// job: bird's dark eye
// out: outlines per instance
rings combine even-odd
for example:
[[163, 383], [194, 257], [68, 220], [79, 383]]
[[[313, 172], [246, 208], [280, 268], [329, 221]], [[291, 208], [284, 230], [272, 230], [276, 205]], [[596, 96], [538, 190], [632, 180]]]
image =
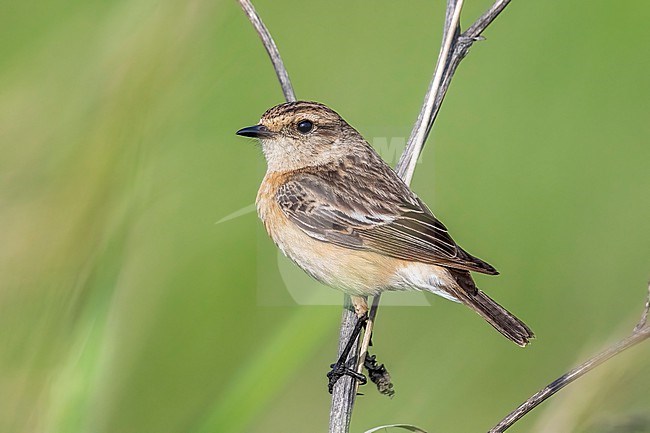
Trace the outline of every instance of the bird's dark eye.
[[301, 121], [297, 123], [296, 127], [299, 132], [303, 134], [307, 134], [308, 133], [312, 130], [314, 125], [311, 121], [307, 120], [301, 120]]

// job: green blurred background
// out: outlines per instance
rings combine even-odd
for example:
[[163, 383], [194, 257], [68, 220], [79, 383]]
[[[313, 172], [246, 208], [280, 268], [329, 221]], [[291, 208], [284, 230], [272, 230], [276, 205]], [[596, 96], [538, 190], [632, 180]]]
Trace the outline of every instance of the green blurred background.
[[[265, 167], [259, 147], [233, 134], [238, 128], [255, 123], [266, 108], [283, 101], [279, 86], [258, 38], [234, 1], [124, 1], [7, 0], [0, 9], [0, 433], [325, 432], [330, 404], [324, 375], [336, 352], [341, 306], [298, 305], [287, 292], [276, 252], [253, 212], [216, 224], [223, 217], [252, 204]], [[411, 422], [432, 432], [485, 432], [520, 401], [588, 355], [629, 332], [638, 319], [650, 270], [650, 145], [647, 2], [514, 1], [460, 66], [415, 176], [412, 187], [435, 210], [461, 245], [496, 266], [503, 275], [477, 278], [484, 289], [527, 322], [539, 337], [527, 350], [518, 349], [465, 308], [428, 296], [429, 307], [383, 307], [379, 313], [374, 350], [391, 371], [398, 394], [389, 400], [367, 386], [354, 411], [353, 433], [383, 424]], [[369, 1], [297, 2], [261, 0], [255, 3], [281, 49], [299, 98], [319, 100], [335, 108], [365, 135], [399, 143], [410, 131], [435, 63], [444, 5], [439, 1]], [[649, 344], [633, 349], [545, 404], [511, 431], [543, 433], [649, 431]], [[490, 4], [472, 0], [463, 12], [466, 25]], [[317, 287], [317, 292], [343, 298], [330, 289]]]

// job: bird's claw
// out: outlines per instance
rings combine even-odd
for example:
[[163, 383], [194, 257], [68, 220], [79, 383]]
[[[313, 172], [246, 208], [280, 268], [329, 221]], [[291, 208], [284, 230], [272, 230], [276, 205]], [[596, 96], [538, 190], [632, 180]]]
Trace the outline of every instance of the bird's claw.
[[361, 386], [367, 383], [367, 379], [364, 375], [353, 370], [347, 367], [341, 363], [336, 363], [329, 366], [333, 369], [326, 374], [329, 380], [328, 387], [329, 393], [332, 394], [334, 386], [339, 379], [344, 376], [347, 375], [357, 380]]

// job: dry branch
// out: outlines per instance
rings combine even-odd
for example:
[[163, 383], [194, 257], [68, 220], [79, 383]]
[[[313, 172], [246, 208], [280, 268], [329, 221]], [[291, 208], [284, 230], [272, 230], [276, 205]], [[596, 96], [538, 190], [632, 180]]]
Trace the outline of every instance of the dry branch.
[[[452, 46], [441, 71], [442, 77], [437, 79], [438, 67], [436, 69], [415, 125], [408, 140], [407, 145], [399, 161], [396, 171], [402, 178], [410, 180], [408, 172], [413, 170], [438, 113], [451, 82], [453, 76], [458, 66], [468, 52], [473, 43], [482, 39], [482, 33], [496, 18], [510, 2], [510, 0], [498, 0], [461, 35], [457, 20], [454, 26], [454, 13], [462, 7], [462, 0], [448, 0], [443, 41], [447, 41], [453, 28]], [[444, 43], [438, 61], [443, 57], [442, 53], [445, 48]]]
[[491, 429], [488, 433], [501, 433], [505, 431], [529, 412], [569, 384], [581, 377], [606, 361], [650, 337], [650, 326], [647, 325], [647, 319], [650, 308], [650, 283], [649, 283], [645, 307], [640, 320], [634, 329], [631, 335], [613, 345], [589, 359], [577, 367], [564, 374], [533, 395]]
[[[329, 426], [330, 432], [348, 432], [357, 388], [355, 384], [356, 380], [347, 375], [340, 378], [333, 387]], [[357, 321], [357, 316], [351, 302], [350, 297], [346, 295], [342, 316], [342, 321], [340, 330], [338, 355], [341, 355], [347, 342], [351, 336]], [[356, 341], [351, 352], [347, 362], [354, 362], [358, 357], [358, 345]]]
[[288, 74], [276, 45], [270, 33], [253, 6], [249, 0], [238, 0], [238, 2], [258, 34], [270, 58], [279, 81], [285, 98], [287, 102], [292, 102], [297, 100]]

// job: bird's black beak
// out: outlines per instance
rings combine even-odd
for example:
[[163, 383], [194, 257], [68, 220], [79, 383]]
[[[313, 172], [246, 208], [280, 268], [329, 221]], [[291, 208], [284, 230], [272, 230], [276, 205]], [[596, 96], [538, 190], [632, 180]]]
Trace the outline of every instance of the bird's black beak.
[[241, 136], [257, 138], [268, 138], [272, 136], [272, 133], [264, 126], [260, 124], [244, 128], [237, 131], [236, 134]]

